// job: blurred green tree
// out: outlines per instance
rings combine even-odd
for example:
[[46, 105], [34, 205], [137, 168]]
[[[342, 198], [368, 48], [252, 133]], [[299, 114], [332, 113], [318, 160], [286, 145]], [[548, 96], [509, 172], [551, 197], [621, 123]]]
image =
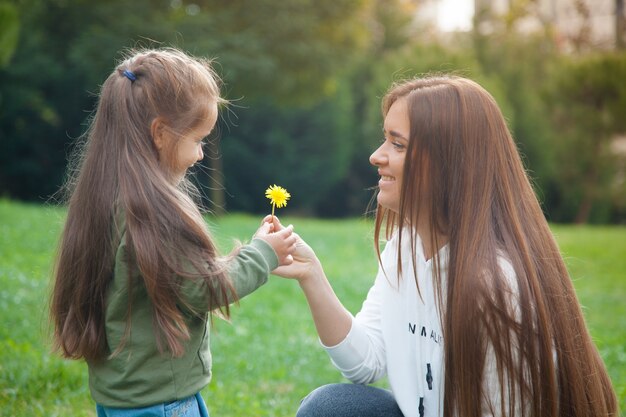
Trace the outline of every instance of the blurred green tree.
[[[61, 185], [67, 154], [84, 129], [84, 121], [96, 100], [86, 92], [97, 93], [98, 86], [111, 70], [120, 50], [127, 47], [170, 45], [178, 46], [195, 54], [216, 57], [218, 69], [226, 83], [226, 95], [235, 102], [232, 111], [244, 108], [270, 116], [269, 105], [286, 115], [291, 109], [303, 120], [302, 112], [335, 95], [338, 90], [338, 76], [352, 65], [352, 61], [368, 43], [369, 30], [363, 23], [369, 16], [370, 0], [321, 1], [305, 0], [290, 1], [266, 0], [256, 2], [209, 0], [199, 0], [194, 2], [151, 0], [124, 1], [48, 0], [44, 1], [18, 0], [17, 7], [28, 30], [23, 32], [11, 67], [0, 70], [0, 84], [3, 94], [0, 116], [0, 189], [14, 198], [37, 199], [51, 194]], [[254, 138], [257, 142], [272, 144], [272, 161], [264, 160], [265, 165], [284, 158], [288, 145], [266, 137], [277, 132], [258, 129]], [[325, 144], [328, 151], [333, 151], [335, 132], [323, 130], [316, 134], [313, 130], [295, 141], [309, 140]], [[338, 161], [334, 168], [309, 174], [320, 175], [319, 184], [328, 182], [322, 177], [337, 178], [337, 173], [345, 170], [345, 162]], [[317, 195], [313, 190], [303, 189], [304, 195]], [[234, 182], [244, 181], [235, 171]], [[336, 155], [345, 155], [347, 151], [338, 149]], [[328, 125], [341, 126], [341, 119]], [[277, 177], [265, 181], [280, 181]]]
[[350, 96], [352, 107], [351, 112], [343, 115], [351, 125], [349, 135], [342, 136], [341, 140], [350, 142], [351, 151], [346, 174], [328, 191], [332, 198], [332, 204], [317, 205], [317, 213], [327, 216], [343, 216], [363, 213], [373, 195], [372, 190], [377, 180], [377, 173], [369, 163], [369, 156], [378, 145], [382, 136], [382, 116], [380, 110], [381, 98], [390, 85], [394, 77], [404, 70], [410, 62], [391, 62], [400, 50], [410, 49], [418, 37], [419, 28], [415, 24], [414, 17], [420, 2], [412, 0], [374, 0], [371, 6], [371, 15], [365, 23], [371, 32], [371, 39], [366, 49], [362, 51], [355, 64], [341, 79], [341, 84], [345, 86], [344, 93]]
[[129, 44], [139, 35], [158, 37], [164, 25], [154, 25], [158, 15], [157, 1], [140, 0], [130, 3], [120, 1], [96, 2], [81, 0], [64, 1], [60, 0], [19, 0], [15, 4], [19, 12], [22, 30], [11, 65], [0, 70], [0, 90], [3, 98], [0, 107], [0, 191], [10, 196], [25, 199], [44, 199], [53, 194], [62, 185], [67, 156], [75, 141], [84, 130], [84, 122], [95, 102], [95, 97], [88, 94], [97, 92], [98, 86], [111, 70], [118, 50]]
[[233, 98], [253, 98], [271, 96], [278, 105], [312, 104], [333, 94], [337, 89], [337, 76], [351, 66], [352, 62], [369, 43], [370, 35], [368, 28], [364, 23], [368, 16], [371, 0], [294, 0], [290, 1], [262, 0], [252, 2], [241, 0], [196, 0], [197, 13], [189, 13], [189, 7], [180, 2], [173, 3], [176, 17], [175, 26], [186, 49], [196, 50], [216, 57], [228, 89], [228, 97]]
[[[371, 42], [372, 36], [370, 29], [372, 2], [368, 0], [299, 0], [287, 2], [265, 0], [254, 2], [215, 0], [197, 1], [198, 14], [189, 14], [182, 3], [176, 5], [176, 28], [187, 49], [201, 51], [215, 57], [226, 86], [226, 96], [234, 102], [221, 121], [220, 127], [223, 158], [219, 158], [216, 140], [209, 151], [210, 173], [204, 175], [207, 190], [216, 212], [225, 204], [229, 210], [263, 211], [267, 208], [261, 192], [271, 183], [278, 183], [289, 188], [294, 196], [287, 209], [313, 213], [322, 206], [332, 186], [346, 174], [354, 144], [346, 127], [352, 120], [351, 96], [341, 84], [344, 76]], [[227, 197], [221, 184], [226, 184]]]
[[624, 6], [624, 0], [615, 0], [615, 39], [616, 49], [622, 50], [626, 48], [626, 10]]
[[507, 15], [499, 17], [478, 9], [474, 33], [439, 36], [413, 18], [421, 3], [416, 0], [261, 0], [253, 2], [238, 0], [55, 0], [0, 0], [0, 194], [23, 199], [44, 199], [56, 191], [62, 183], [68, 154], [84, 130], [101, 82], [110, 72], [123, 48], [177, 46], [192, 53], [215, 58], [216, 69], [224, 81], [224, 93], [233, 104], [223, 109], [216, 137], [207, 153], [207, 166], [198, 173], [199, 185], [215, 204], [216, 211], [226, 206], [232, 211], [267, 211], [263, 190], [273, 182], [287, 187], [295, 196], [286, 210], [329, 216], [362, 214], [377, 176], [367, 159], [381, 136], [380, 98], [393, 81], [429, 72], [451, 72], [474, 77], [492, 93], [502, 108], [551, 221], [622, 221], [626, 215], [624, 181], [618, 181], [626, 166], [613, 149], [622, 127], [616, 120], [624, 120], [622, 93], [624, 86], [620, 54], [598, 54], [591, 58], [564, 58], [556, 48], [549, 22], [536, 34], [519, 36], [516, 24], [533, 12], [533, 0], [514, 0]]
[[[592, 23], [589, 5], [583, 1], [572, 2], [581, 24], [577, 32], [568, 36], [574, 50], [571, 56], [558, 51], [553, 23], [539, 14], [534, 0], [512, 0], [508, 13], [502, 16], [494, 15], [488, 7], [475, 14], [474, 39], [475, 52], [485, 72], [499, 78], [512, 105], [514, 117], [510, 124], [543, 205], [544, 210], [550, 220], [558, 222], [623, 222], [625, 217], [626, 192], [623, 179], [625, 163], [615, 149], [616, 135], [623, 133], [621, 120], [626, 120], [622, 95], [626, 84], [621, 62], [624, 58], [624, 53], [592, 52], [591, 27]], [[540, 30], [520, 36], [519, 23], [528, 17], [543, 24]]]
[[9, 62], [13, 54], [18, 41], [19, 29], [19, 17], [17, 9], [14, 5], [5, 1], [0, 1], [0, 67], [6, 66]]
[[546, 214], [551, 217], [550, 191], [554, 189], [555, 148], [551, 141], [553, 130], [549, 120], [547, 102], [541, 94], [547, 87], [549, 73], [554, 63], [557, 53], [552, 37], [550, 25], [546, 21], [542, 30], [521, 36], [516, 28], [519, 22], [525, 18], [533, 17], [540, 22], [541, 17], [533, 14], [536, 10], [533, 6], [534, 2], [527, 0], [513, 0], [509, 12], [502, 16], [494, 15], [490, 9], [482, 9], [475, 15], [473, 35], [474, 51], [484, 73], [493, 78], [497, 78], [503, 89], [503, 93], [511, 107], [505, 114], [512, 132]]
[[551, 78], [553, 82], [549, 97], [552, 108], [552, 120], [558, 132], [553, 138], [557, 151], [555, 178], [559, 186], [554, 194], [556, 211], [559, 219], [578, 223], [595, 222], [605, 222], [610, 219], [616, 221], [623, 220], [626, 212], [626, 187], [623, 179], [626, 156], [618, 151], [614, 145], [619, 136], [626, 133], [626, 53], [602, 53], [580, 57], [565, 57]]
[[347, 175], [348, 165], [353, 149], [352, 133], [349, 118], [351, 111], [350, 97], [346, 94], [337, 94], [324, 100], [309, 108], [282, 108], [268, 100], [262, 103], [255, 102], [248, 108], [237, 109], [238, 122], [232, 133], [225, 134], [222, 141], [225, 182], [229, 195], [227, 201], [229, 209], [259, 212], [268, 212], [269, 206], [263, 194], [267, 186], [275, 183], [285, 187], [290, 191], [292, 198], [286, 210], [303, 214], [316, 214], [319, 207], [335, 205], [336, 196], [329, 192], [334, 184]]

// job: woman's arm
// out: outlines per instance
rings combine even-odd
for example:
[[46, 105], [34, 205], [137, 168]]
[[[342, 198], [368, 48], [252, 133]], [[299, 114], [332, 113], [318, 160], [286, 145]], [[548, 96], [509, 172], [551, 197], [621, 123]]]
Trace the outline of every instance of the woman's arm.
[[353, 317], [344, 307], [334, 292], [325, 274], [321, 264], [311, 247], [299, 237], [293, 255], [293, 262], [289, 265], [282, 266], [274, 270], [273, 274], [297, 280], [305, 295], [321, 342], [326, 346], [335, 346], [344, 340], [350, 331]]
[[335, 294], [324, 272], [320, 262], [310, 247], [298, 237], [297, 247], [291, 265], [279, 267], [273, 273], [281, 276], [298, 280], [308, 302], [319, 337], [334, 365], [345, 377], [355, 383], [372, 383], [386, 374], [386, 358], [380, 318], [380, 285], [384, 278], [371, 288], [360, 312], [355, 319], [345, 308]]

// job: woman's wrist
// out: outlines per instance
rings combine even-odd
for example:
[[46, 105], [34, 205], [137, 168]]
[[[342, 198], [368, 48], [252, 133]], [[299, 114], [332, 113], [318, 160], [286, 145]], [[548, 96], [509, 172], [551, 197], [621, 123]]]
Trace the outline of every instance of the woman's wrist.
[[308, 288], [317, 286], [325, 277], [323, 269], [321, 263], [316, 259], [310, 269], [301, 276], [298, 280], [299, 284], [304, 291]]

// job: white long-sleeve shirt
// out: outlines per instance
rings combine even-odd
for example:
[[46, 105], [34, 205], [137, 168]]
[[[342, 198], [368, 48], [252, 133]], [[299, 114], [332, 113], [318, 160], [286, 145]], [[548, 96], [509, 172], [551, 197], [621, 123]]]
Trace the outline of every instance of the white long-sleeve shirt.
[[[386, 375], [397, 403], [405, 417], [437, 417], [443, 415], [444, 361], [443, 337], [435, 290], [433, 258], [425, 260], [422, 244], [418, 237], [415, 246], [416, 253], [412, 256], [409, 235], [404, 235], [402, 241], [402, 277], [398, 280], [397, 261], [397, 234], [388, 242], [381, 255], [381, 265], [374, 284], [370, 290], [360, 312], [354, 317], [351, 329], [343, 341], [332, 347], [324, 346], [330, 356], [333, 363], [345, 377], [355, 383], [366, 384], [371, 383]], [[486, 389], [499, 395], [499, 385], [493, 355], [487, 354], [484, 385]], [[442, 281], [447, 278], [448, 250], [447, 244], [438, 253]], [[509, 282], [515, 282], [512, 266], [501, 258], [501, 267]], [[418, 292], [413, 274], [412, 257], [416, 259], [416, 268], [421, 298]], [[492, 396], [493, 405], [499, 408], [499, 400]]]

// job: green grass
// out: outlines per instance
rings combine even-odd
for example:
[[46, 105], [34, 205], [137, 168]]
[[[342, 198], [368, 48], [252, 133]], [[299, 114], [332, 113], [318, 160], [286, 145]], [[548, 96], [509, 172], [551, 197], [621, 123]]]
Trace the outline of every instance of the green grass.
[[[83, 363], [63, 360], [50, 353], [48, 332], [47, 301], [52, 258], [65, 213], [62, 209], [23, 204], [0, 200], [0, 359], [0, 416], [95, 416], [94, 405], [88, 393], [86, 367]], [[317, 386], [342, 380], [319, 345], [304, 298], [295, 282], [272, 276], [269, 283], [240, 302], [240, 306], [233, 309], [232, 324], [217, 320], [212, 333], [213, 381], [202, 393], [214, 417], [246, 416], [293, 416], [300, 399]], [[626, 409], [626, 266], [626, 227], [591, 227], [553, 226], [569, 267], [593, 337], [607, 365], [621, 404], [622, 414]], [[358, 311], [376, 272], [376, 260], [371, 244], [371, 224], [361, 219], [334, 221], [311, 219], [282, 218], [284, 224], [293, 222], [299, 232], [317, 252], [337, 293], [350, 311]], [[260, 218], [243, 215], [229, 215], [213, 222], [214, 235], [223, 251], [230, 250], [234, 237], [245, 241], [256, 231]]]

